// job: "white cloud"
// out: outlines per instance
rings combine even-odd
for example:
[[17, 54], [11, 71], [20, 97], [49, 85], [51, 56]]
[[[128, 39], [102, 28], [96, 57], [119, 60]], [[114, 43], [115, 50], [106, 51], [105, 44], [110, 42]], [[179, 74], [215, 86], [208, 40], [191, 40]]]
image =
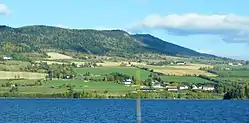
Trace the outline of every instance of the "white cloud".
[[139, 22], [132, 26], [132, 29], [138, 30], [139, 31], [149, 29], [157, 29], [166, 30], [169, 34], [182, 36], [193, 35], [213, 35], [220, 36], [223, 40], [227, 42], [238, 43], [249, 43], [249, 17], [245, 16], [240, 16], [232, 14], [221, 14], [207, 15], [203, 15], [192, 13], [194, 14], [182, 14], [184, 15], [173, 14], [165, 16], [157, 15], [152, 15], [148, 16]]
[[57, 24], [56, 27], [65, 28], [69, 28], [67, 27], [62, 24]]
[[10, 13], [10, 11], [6, 5], [4, 4], [0, 4], [0, 14], [6, 15]]

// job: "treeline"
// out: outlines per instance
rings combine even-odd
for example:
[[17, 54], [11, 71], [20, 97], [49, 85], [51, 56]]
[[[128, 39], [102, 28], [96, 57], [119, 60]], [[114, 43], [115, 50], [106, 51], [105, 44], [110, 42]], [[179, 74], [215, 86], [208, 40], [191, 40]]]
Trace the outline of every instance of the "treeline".
[[222, 99], [222, 95], [214, 94], [216, 93], [198, 92], [190, 92], [184, 93], [166, 92], [168, 91], [160, 92], [145, 92], [133, 93], [131, 92], [124, 95], [112, 95], [107, 93], [87, 92], [81, 91], [83, 92], [75, 92], [55, 93], [51, 94], [41, 93], [22, 93], [14, 92], [15, 91], [12, 92], [0, 93], [0, 97], [7, 97], [34, 98], [101, 98], [105, 99], [110, 98], [118, 98], [123, 99], [121, 98], [128, 99], [126, 98], [136, 99], [138, 96], [139, 93], [140, 98], [145, 99]]
[[[224, 99], [249, 99], [249, 84], [244, 84], [232, 83], [230, 86], [230, 87], [226, 93], [224, 95]], [[224, 87], [223, 91], [226, 89], [224, 88], [228, 86], [226, 85], [227, 86], [222, 86]], [[222, 88], [221, 89], [222, 91]]]

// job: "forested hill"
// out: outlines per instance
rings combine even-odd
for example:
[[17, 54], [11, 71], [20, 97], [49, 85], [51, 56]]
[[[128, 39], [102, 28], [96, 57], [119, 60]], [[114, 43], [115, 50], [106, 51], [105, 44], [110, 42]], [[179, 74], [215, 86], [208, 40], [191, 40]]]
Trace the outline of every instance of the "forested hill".
[[131, 35], [125, 31], [119, 30], [103, 30], [103, 31], [87, 29], [82, 30], [74, 29], [67, 29], [55, 27], [39, 25], [34, 26], [29, 26], [18, 28], [13, 28], [6, 26], [0, 26], [0, 41], [1, 45], [0, 50], [4, 52], [34, 52], [46, 50], [48, 49], [62, 51], [71, 51], [84, 52], [96, 54], [113, 54], [111, 55], [120, 54], [147, 53], [149, 52], [170, 54], [171, 55], [176, 55], [199, 56], [213, 56], [211, 55], [204, 54], [167, 42], [163, 41], [157, 38], [150, 35]]

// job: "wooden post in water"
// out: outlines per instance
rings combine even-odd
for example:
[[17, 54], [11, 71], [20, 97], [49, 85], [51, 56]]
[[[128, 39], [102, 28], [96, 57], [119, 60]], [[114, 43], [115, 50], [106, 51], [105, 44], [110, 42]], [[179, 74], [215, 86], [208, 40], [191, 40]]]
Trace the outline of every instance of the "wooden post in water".
[[136, 74], [136, 78], [137, 92], [137, 99], [136, 104], [137, 118], [137, 123], [141, 123], [141, 112], [140, 97], [140, 90], [139, 92], [140, 86], [140, 71], [137, 71]]

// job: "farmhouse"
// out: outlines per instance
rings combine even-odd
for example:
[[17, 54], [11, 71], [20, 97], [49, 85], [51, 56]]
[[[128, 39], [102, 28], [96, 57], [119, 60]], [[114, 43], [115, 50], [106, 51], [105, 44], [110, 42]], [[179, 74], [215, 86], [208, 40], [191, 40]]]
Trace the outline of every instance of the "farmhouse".
[[159, 84], [155, 84], [157, 85], [153, 85], [153, 88], [162, 88], [164, 87]]
[[192, 85], [192, 89], [194, 90], [198, 90], [199, 89], [196, 85]]
[[186, 86], [179, 86], [179, 89], [182, 90], [187, 90], [188, 88], [188, 86], [184, 85]]
[[206, 90], [213, 91], [215, 89], [214, 86], [202, 86], [202, 90]]
[[233, 66], [242, 66], [242, 64], [240, 63], [228, 63], [228, 65]]
[[179, 65], [186, 65], [186, 62], [182, 61], [177, 61], [176, 64]]
[[139, 91], [149, 92], [156, 91], [156, 89], [154, 88], [140, 88], [142, 89], [138, 90]]
[[131, 79], [125, 79], [125, 81], [124, 79], [122, 83], [126, 85], [131, 85], [132, 81]]
[[12, 58], [13, 57], [8, 57], [4, 56], [3, 59], [4, 60], [11, 60]]
[[167, 91], [178, 91], [178, 87], [176, 86], [167, 86], [165, 87], [169, 90]]

